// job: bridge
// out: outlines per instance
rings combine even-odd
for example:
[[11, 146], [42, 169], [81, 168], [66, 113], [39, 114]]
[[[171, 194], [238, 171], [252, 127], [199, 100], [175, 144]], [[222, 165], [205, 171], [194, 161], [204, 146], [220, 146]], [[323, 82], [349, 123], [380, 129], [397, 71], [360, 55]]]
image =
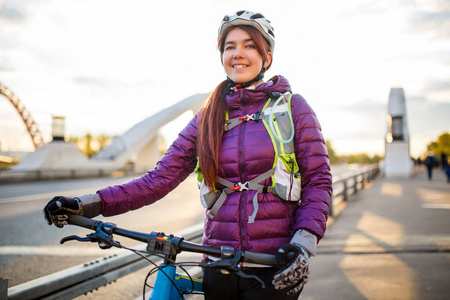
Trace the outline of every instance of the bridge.
[[21, 118], [26, 127], [32, 141], [33, 145], [35, 149], [39, 148], [40, 146], [44, 144], [44, 140], [39, 128], [37, 124], [34, 120], [29, 110], [27, 110], [25, 106], [21, 103], [20, 99], [8, 88], [1, 83], [0, 84], [0, 94], [6, 97], [10, 102], [16, 110]]
[[126, 164], [133, 158], [134, 167], [132, 172], [143, 173], [153, 168], [161, 155], [157, 133], [159, 129], [187, 111], [198, 111], [210, 94], [199, 94], [188, 97], [169, 107], [137, 123], [90, 159], [83, 155], [74, 144], [65, 142], [63, 136], [49, 143], [44, 144], [39, 128], [29, 112], [14, 93], [0, 83], [0, 93], [7, 97], [18, 112], [26, 126], [37, 151], [28, 155], [17, 165], [9, 171], [0, 173], [0, 180], [51, 179], [104, 176], [123, 169]]

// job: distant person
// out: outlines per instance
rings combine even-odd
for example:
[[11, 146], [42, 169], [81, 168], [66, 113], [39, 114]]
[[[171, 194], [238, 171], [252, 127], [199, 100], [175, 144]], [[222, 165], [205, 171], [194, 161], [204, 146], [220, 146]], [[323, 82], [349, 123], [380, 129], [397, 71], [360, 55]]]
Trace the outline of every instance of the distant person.
[[428, 151], [428, 153], [424, 163], [427, 169], [428, 180], [432, 180], [432, 174], [434, 166], [436, 165], [437, 159], [433, 152], [432, 151]]
[[[232, 15], [224, 17], [219, 28], [218, 45], [222, 65], [227, 78], [218, 85], [204, 106], [181, 132], [153, 170], [139, 178], [124, 184], [101, 189], [95, 193], [72, 198], [55, 196], [44, 208], [47, 223], [61, 227], [67, 223], [67, 212], [93, 217], [98, 215], [113, 216], [154, 203], [174, 189], [197, 168], [201, 184], [201, 200], [206, 209], [202, 245], [218, 248], [229, 246], [236, 249], [285, 256], [293, 253], [294, 260], [282, 271], [266, 266], [245, 265], [246, 273], [255, 274], [265, 282], [266, 290], [253, 279], [239, 277], [236, 273], [224, 274], [219, 271], [205, 268], [203, 276], [205, 299], [297, 299], [308, 279], [309, 269], [309, 257], [316, 255], [316, 244], [324, 235], [332, 190], [332, 179], [327, 151], [317, 116], [302, 96], [298, 94], [292, 94], [289, 82], [283, 76], [275, 76], [264, 82], [263, 77], [272, 64], [275, 43], [274, 28], [262, 14], [245, 11], [239, 11]], [[183, 46], [198, 47], [194, 37], [191, 44]], [[189, 17], [182, 23], [189, 27]]]
[[450, 165], [448, 163], [448, 158], [446, 154], [447, 153], [442, 152], [441, 155], [441, 162], [444, 173], [445, 173], [447, 178], [447, 182], [449, 182], [450, 184]]
[[445, 173], [447, 177], [447, 182], [450, 183], [450, 167], [448, 164], [445, 170]]
[[445, 152], [442, 152], [441, 155], [441, 160], [442, 168], [444, 171], [444, 173], [447, 168], [448, 166], [448, 160], [447, 156]]

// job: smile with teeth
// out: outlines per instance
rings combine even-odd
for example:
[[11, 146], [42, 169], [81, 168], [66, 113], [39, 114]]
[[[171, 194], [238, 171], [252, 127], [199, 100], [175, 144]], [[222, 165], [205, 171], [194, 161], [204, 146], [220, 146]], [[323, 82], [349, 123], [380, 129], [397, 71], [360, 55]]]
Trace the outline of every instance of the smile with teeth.
[[247, 65], [233, 65], [234, 70], [235, 69], [238, 69], [247, 67]]

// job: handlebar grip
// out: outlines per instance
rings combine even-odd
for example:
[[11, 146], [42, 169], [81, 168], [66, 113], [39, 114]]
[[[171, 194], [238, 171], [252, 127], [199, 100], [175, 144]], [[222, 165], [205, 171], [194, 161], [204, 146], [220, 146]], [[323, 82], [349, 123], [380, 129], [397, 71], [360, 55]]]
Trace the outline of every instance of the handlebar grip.
[[244, 262], [245, 262], [268, 265], [276, 267], [280, 265], [275, 261], [275, 255], [259, 253], [249, 252], [246, 251], [244, 255]]
[[89, 229], [95, 230], [96, 229], [95, 224], [99, 221], [91, 219], [90, 219], [86, 217], [78, 215], [72, 214], [68, 214], [68, 223], [74, 225], [75, 225]]

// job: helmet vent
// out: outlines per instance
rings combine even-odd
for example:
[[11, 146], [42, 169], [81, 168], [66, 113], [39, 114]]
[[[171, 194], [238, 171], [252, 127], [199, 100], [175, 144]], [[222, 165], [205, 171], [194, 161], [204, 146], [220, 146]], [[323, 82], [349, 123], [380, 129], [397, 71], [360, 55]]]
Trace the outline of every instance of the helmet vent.
[[244, 13], [246, 12], [243, 10], [242, 11], [238, 11], [236, 14], [239, 16], [240, 16]]
[[255, 20], [254, 19], [264, 18], [264, 16], [260, 14], [256, 14], [254, 15], [253, 15], [249, 18], [251, 19]]

